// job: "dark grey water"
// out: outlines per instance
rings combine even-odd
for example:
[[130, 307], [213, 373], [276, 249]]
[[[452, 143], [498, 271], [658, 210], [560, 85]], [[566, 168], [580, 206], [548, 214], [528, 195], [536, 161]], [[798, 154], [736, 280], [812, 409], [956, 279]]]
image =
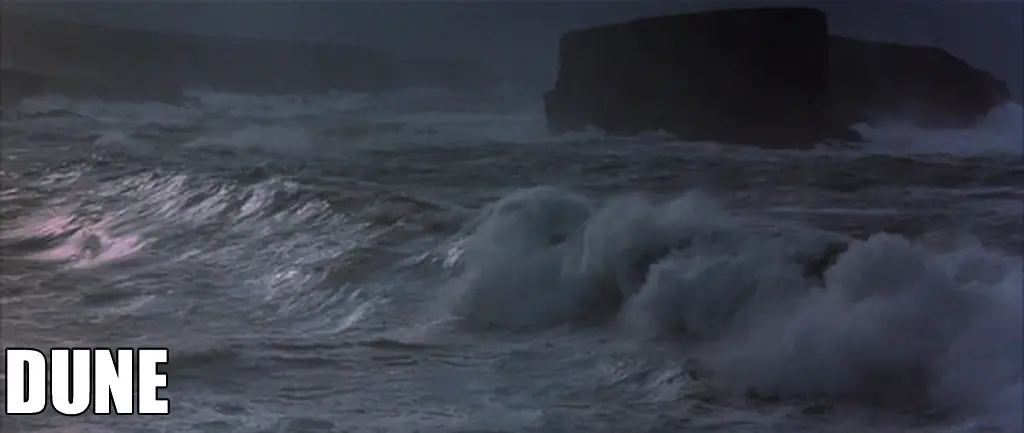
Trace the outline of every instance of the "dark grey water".
[[[990, 426], [1019, 432], [1021, 388], [1021, 232], [1024, 173], [1019, 106], [1003, 107], [975, 131], [920, 131], [896, 125], [866, 130], [873, 141], [863, 149], [781, 152], [674, 141], [658, 136], [613, 139], [596, 134], [547, 137], [536, 106], [467, 100], [427, 92], [386, 97], [328, 96], [313, 99], [200, 94], [191, 107], [64, 101], [53, 97], [29, 101], [4, 119], [0, 179], [0, 304], [4, 346], [169, 346], [169, 417], [7, 417], [2, 431], [122, 432], [703, 431], [971, 431]], [[854, 242], [822, 278], [804, 275], [803, 267], [833, 242]]]

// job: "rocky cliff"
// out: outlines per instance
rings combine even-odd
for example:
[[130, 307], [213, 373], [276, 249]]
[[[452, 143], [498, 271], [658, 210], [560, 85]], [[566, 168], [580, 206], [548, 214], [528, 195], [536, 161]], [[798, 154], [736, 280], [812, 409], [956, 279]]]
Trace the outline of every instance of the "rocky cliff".
[[429, 61], [404, 59], [389, 53], [359, 47], [317, 42], [177, 34], [144, 30], [112, 27], [31, 16], [0, 11], [0, 27], [4, 68], [32, 72], [41, 77], [60, 77], [65, 81], [88, 82], [103, 88], [138, 89], [140, 95], [153, 93], [164, 94], [183, 88], [208, 88], [231, 92], [280, 93], [304, 93], [337, 90], [360, 91], [386, 91], [415, 86], [439, 86], [457, 90], [474, 90], [491, 85], [492, 77], [480, 64], [461, 60], [433, 59]]
[[648, 130], [663, 130], [689, 140], [705, 140], [772, 147], [806, 147], [827, 138], [857, 140], [849, 125], [878, 117], [901, 117], [929, 126], [967, 126], [1009, 97], [1005, 84], [985, 72], [976, 70], [940, 49], [865, 42], [828, 35], [827, 15], [817, 9], [792, 7], [725, 10], [641, 19], [629, 22], [569, 32], [561, 38], [557, 84], [543, 96], [550, 131], [559, 132], [594, 126], [611, 133], [632, 133]]
[[892, 43], [863, 41], [832, 35], [829, 39], [829, 63], [830, 105], [835, 112], [834, 116], [849, 122], [870, 122], [876, 120], [906, 120], [923, 127], [957, 128], [974, 126], [996, 106], [1007, 103], [1011, 96], [1007, 83], [987, 72], [972, 67], [963, 60], [938, 47], [900, 45]]

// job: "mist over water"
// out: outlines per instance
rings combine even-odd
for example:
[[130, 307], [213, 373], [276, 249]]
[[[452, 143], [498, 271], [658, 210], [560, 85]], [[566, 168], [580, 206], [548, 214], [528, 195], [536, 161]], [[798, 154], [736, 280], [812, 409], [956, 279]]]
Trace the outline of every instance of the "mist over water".
[[681, 142], [656, 134], [614, 138], [591, 132], [549, 137], [538, 104], [500, 95], [463, 96], [422, 90], [385, 95], [256, 96], [194, 91], [184, 106], [40, 97], [25, 101], [4, 116], [0, 173], [0, 300], [4, 346], [169, 346], [171, 416], [153, 419], [50, 415], [5, 419], [4, 431], [454, 431], [988, 431], [1018, 431], [1021, 424], [1021, 200], [1024, 196], [1019, 105], [1000, 107], [972, 131], [921, 131], [901, 125], [861, 126], [870, 140], [861, 147], [792, 152]]

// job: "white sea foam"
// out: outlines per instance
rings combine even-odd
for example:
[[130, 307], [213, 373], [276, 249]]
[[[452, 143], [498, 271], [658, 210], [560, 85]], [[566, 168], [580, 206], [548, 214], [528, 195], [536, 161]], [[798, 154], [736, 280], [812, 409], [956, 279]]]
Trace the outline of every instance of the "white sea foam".
[[[989, 251], [975, 241], [941, 248], [884, 233], [860, 241], [799, 226], [754, 227], [742, 218], [726, 214], [711, 201], [695, 193], [667, 203], [655, 203], [635, 196], [600, 203], [570, 192], [546, 187], [513, 192], [487, 209], [459, 246], [462, 252], [451, 289], [461, 294], [452, 311], [466, 320], [490, 326], [543, 327], [584, 318], [624, 297], [618, 313], [627, 325], [648, 333], [682, 338], [715, 375], [715, 383], [727, 389], [770, 397], [851, 399], [874, 404], [926, 403], [964, 418], [977, 417], [1007, 428], [1021, 423], [1020, 406], [1006, 403], [1021, 393], [1021, 259]], [[806, 269], [837, 242], [850, 245], [821, 276], [809, 275]]]

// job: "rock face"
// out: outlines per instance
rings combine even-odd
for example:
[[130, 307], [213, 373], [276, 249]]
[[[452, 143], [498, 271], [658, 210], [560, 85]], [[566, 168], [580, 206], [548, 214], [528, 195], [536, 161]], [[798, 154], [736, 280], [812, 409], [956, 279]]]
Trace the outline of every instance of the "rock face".
[[179, 34], [87, 24], [0, 11], [3, 63], [4, 67], [77, 81], [116, 82], [121, 89], [137, 88], [141, 96], [158, 88], [157, 93], [166, 93], [183, 88], [208, 88], [231, 92], [276, 93], [306, 93], [336, 90], [363, 91], [386, 91], [415, 86], [440, 86], [455, 90], [474, 90], [491, 85], [492, 76], [481, 66], [467, 61], [436, 59], [428, 61], [403, 59], [389, 53], [359, 47], [315, 42]]
[[817, 126], [827, 123], [821, 117], [827, 94], [827, 21], [824, 12], [807, 8], [770, 8], [729, 10], [642, 19], [626, 23], [570, 32], [560, 40], [560, 68], [556, 87], [545, 95], [546, 112], [552, 131], [563, 131], [593, 125], [612, 133], [634, 133], [646, 130], [662, 129], [690, 140], [710, 140], [743, 143], [773, 141], [780, 146], [804, 134], [818, 135]]
[[1005, 84], [984, 72], [978, 71], [940, 49], [863, 42], [828, 35], [827, 16], [817, 9], [793, 7], [728, 10], [649, 18], [566, 33], [560, 41], [560, 68], [555, 88], [544, 94], [549, 129], [555, 133], [593, 126], [611, 133], [635, 133], [647, 130], [663, 130], [688, 140], [705, 140], [770, 147], [807, 147], [828, 138], [855, 140], [859, 138], [849, 127], [872, 116], [906, 116], [925, 125], [968, 125], [1010, 96]]
[[829, 78], [831, 89], [831, 104], [837, 116], [853, 123], [880, 119], [906, 119], [922, 127], [972, 127], [994, 107], [1008, 102], [1011, 96], [1007, 83], [984, 71], [976, 69], [941, 48], [862, 41], [839, 36], [830, 36], [830, 51]]

